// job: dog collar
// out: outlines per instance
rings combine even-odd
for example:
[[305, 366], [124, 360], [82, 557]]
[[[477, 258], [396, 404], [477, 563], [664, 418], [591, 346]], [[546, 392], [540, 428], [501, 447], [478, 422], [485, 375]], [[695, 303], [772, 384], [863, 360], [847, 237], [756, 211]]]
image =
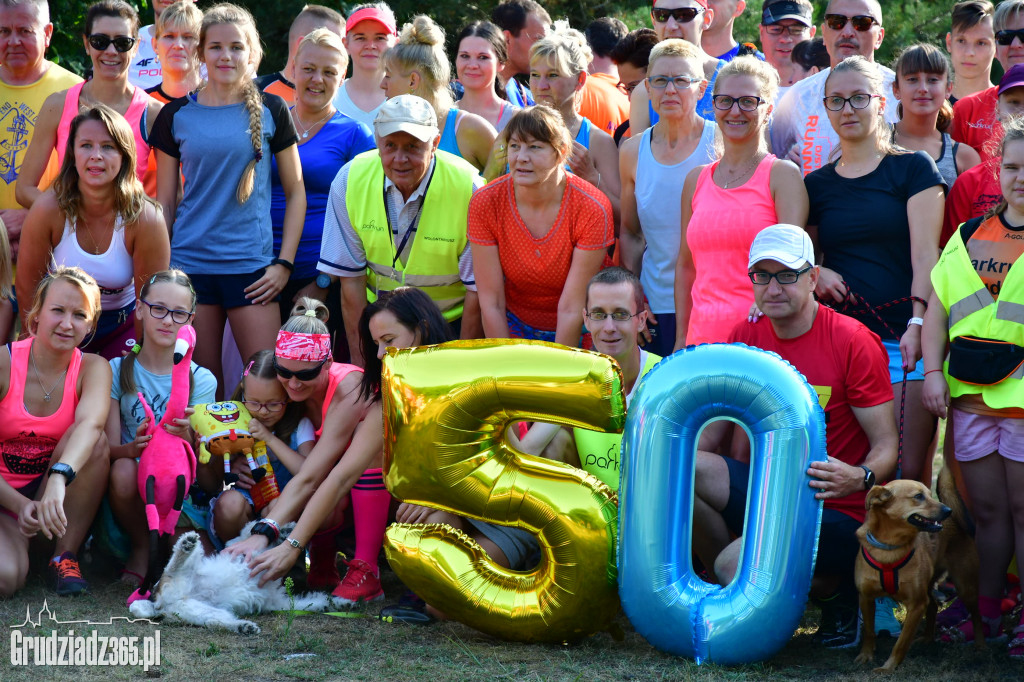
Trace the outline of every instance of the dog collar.
[[878, 549], [883, 550], [890, 551], [898, 549], [905, 545], [894, 545], [883, 542], [879, 540], [869, 531], [867, 531], [865, 537], [865, 541], [872, 546]]
[[899, 586], [899, 569], [909, 563], [915, 553], [915, 549], [911, 548], [909, 552], [902, 558], [892, 563], [883, 563], [878, 561], [869, 554], [865, 548], [861, 547], [862, 555], [869, 566], [878, 572], [882, 589], [888, 594], [894, 595], [898, 592]]

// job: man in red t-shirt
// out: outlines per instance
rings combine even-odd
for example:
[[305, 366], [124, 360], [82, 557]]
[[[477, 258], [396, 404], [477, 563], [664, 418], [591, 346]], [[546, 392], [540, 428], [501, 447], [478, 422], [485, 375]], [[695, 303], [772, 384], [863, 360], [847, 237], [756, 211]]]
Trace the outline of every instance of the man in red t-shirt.
[[[898, 438], [893, 411], [887, 356], [878, 337], [861, 323], [815, 302], [813, 294], [819, 275], [811, 242], [804, 229], [790, 225], [775, 225], [761, 230], [752, 244], [748, 266], [756, 304], [767, 319], [737, 324], [729, 339], [779, 354], [801, 372], [817, 393], [825, 415], [828, 461], [812, 463], [807, 471], [808, 483], [824, 503], [812, 595], [822, 600], [822, 622], [815, 640], [833, 649], [857, 644], [857, 593], [852, 574], [859, 544], [854, 534], [865, 518], [864, 494], [875, 482], [888, 478], [895, 470]], [[730, 541], [730, 533], [740, 535], [743, 530], [749, 469], [747, 447], [740, 428], [733, 431], [731, 458], [717, 454], [733, 426], [722, 421], [705, 429], [697, 454], [693, 532], [695, 551], [720, 584], [727, 584], [734, 575], [742, 541]]]
[[[998, 85], [986, 89], [958, 100], [952, 109], [954, 113], [951, 136], [955, 140], [969, 145], [978, 151], [983, 162], [998, 154], [998, 143], [1002, 136], [1002, 130], [996, 115]], [[1005, 0], [997, 6], [993, 16], [993, 24], [996, 40], [996, 57], [1005, 72], [1009, 71], [1014, 65], [1024, 63], [1024, 0]]]

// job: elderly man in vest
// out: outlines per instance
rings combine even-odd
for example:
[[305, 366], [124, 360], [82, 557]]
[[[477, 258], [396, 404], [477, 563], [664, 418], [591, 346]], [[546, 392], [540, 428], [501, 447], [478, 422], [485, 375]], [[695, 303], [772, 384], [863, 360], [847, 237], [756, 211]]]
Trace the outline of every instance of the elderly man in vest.
[[438, 150], [439, 131], [434, 110], [426, 100], [413, 95], [401, 95], [387, 100], [374, 119], [374, 131], [378, 149], [361, 154], [341, 169], [331, 186], [326, 215], [318, 269], [328, 277], [340, 277], [343, 319], [353, 363], [362, 364], [357, 324], [368, 301], [375, 300], [378, 293], [404, 286], [420, 288], [431, 297], [463, 339], [482, 337], [482, 327], [467, 233], [468, 204], [475, 189], [484, 184], [475, 168], [460, 158]]

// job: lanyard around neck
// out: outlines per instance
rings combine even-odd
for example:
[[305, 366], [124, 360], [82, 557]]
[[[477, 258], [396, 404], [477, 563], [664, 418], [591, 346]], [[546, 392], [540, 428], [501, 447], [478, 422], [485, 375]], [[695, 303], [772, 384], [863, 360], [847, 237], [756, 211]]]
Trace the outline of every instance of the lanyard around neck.
[[[425, 205], [425, 202], [433, 176], [433, 169], [432, 169], [423, 193], [421, 197], [422, 201], [418, 212], [416, 216], [403, 237], [401, 242], [396, 249], [391, 268], [394, 269], [399, 259], [400, 255], [406, 247], [409, 240], [417, 230], [418, 223]], [[394, 232], [391, 224], [386, 181], [382, 191], [386, 218], [388, 226], [388, 234], [394, 247]]]

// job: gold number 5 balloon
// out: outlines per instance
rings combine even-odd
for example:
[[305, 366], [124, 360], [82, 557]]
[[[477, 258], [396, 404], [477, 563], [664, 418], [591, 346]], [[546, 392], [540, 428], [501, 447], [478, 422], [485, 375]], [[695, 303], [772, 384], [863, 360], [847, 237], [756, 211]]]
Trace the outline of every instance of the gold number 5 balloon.
[[619, 608], [614, 557], [617, 515], [615, 494], [598, 479], [571, 466], [523, 454], [506, 443], [505, 429], [515, 421], [543, 421], [603, 431], [621, 431], [626, 416], [621, 373], [614, 361], [599, 354], [536, 341], [482, 340], [403, 350], [390, 349], [383, 362], [382, 389], [385, 420], [384, 474], [387, 488], [401, 500], [503, 525], [519, 527], [537, 536], [541, 550], [540, 565], [528, 572], [509, 571], [491, 561], [476, 542], [447, 525], [393, 524], [387, 532], [386, 550], [389, 562], [402, 581], [426, 601], [443, 609], [449, 616], [486, 633], [509, 640], [559, 642], [578, 639], [607, 627]]

